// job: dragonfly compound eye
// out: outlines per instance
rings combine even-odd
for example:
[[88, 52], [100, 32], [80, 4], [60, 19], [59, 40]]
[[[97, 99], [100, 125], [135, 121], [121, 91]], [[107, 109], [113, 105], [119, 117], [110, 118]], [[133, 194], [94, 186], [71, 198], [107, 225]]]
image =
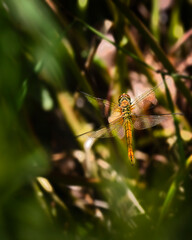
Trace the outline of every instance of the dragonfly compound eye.
[[121, 95], [120, 96], [118, 100], [119, 103], [122, 103], [124, 101], [128, 101], [130, 104], [131, 100], [131, 99], [129, 95], [125, 93], [124, 93]]

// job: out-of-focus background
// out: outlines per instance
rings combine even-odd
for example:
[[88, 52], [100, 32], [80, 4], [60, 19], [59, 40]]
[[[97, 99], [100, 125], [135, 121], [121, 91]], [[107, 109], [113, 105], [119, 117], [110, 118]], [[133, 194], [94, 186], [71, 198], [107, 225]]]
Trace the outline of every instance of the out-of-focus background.
[[[191, 173], [192, 149], [191, 123], [192, 119], [192, 44], [191, 40], [192, 28], [192, 4], [190, 0], [180, 1], [168, 0], [134, 1], [102, 0], [62, 0], [0, 0], [0, 171], [0, 240], [16, 239], [20, 240], [41, 239], [144, 239], [191, 239], [192, 235], [191, 221], [192, 215], [192, 177]], [[179, 112], [184, 114], [173, 121], [167, 121], [153, 128], [134, 132], [134, 152], [137, 164], [133, 167], [128, 160], [126, 142], [117, 138], [99, 139], [91, 146], [86, 135], [77, 138], [77, 135], [96, 129], [105, 124], [97, 106], [87, 102], [82, 92], [117, 102], [119, 95], [126, 91], [133, 98], [162, 81], [165, 76], [169, 90], [157, 94], [159, 104], [155, 113]]]

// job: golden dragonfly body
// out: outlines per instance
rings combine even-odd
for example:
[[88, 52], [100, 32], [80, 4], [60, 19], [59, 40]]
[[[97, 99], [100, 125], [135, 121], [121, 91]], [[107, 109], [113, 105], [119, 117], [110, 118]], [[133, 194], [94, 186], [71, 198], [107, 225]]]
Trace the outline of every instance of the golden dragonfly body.
[[[105, 99], [97, 98], [92, 96], [85, 93], [84, 94], [88, 101], [92, 103], [96, 102], [100, 105], [102, 104], [106, 109], [110, 110], [110, 115], [108, 119], [109, 124], [105, 127], [103, 127], [95, 131], [88, 132], [81, 135], [88, 134], [88, 138], [100, 138], [116, 136], [123, 138], [125, 135], [128, 149], [128, 157], [132, 165], [136, 164], [133, 151], [133, 139], [132, 132], [133, 128], [140, 130], [152, 127], [164, 121], [171, 119], [173, 116], [173, 114], [168, 114], [150, 115], [146, 114], [147, 110], [152, 106], [156, 105], [157, 101], [155, 96], [155, 92], [159, 87], [162, 83], [145, 92], [136, 98], [132, 101], [129, 95], [125, 93], [119, 96], [118, 105]], [[180, 115], [180, 113], [173, 113], [176, 114]]]

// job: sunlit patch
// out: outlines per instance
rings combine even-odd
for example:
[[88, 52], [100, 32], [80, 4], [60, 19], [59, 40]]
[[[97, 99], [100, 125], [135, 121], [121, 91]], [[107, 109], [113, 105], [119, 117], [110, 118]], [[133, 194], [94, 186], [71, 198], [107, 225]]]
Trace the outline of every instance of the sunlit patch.
[[136, 159], [142, 160], [143, 161], [147, 161], [149, 157], [148, 154], [145, 153], [137, 150], [136, 152], [135, 150], [135, 155]]
[[85, 159], [85, 153], [82, 151], [78, 150], [74, 150], [73, 152], [73, 156], [78, 159], [78, 161], [82, 163]]
[[167, 160], [165, 156], [158, 154], [156, 154], [152, 156], [153, 160], [156, 161], [157, 161], [161, 163], [166, 164], [167, 162]]
[[78, 0], [78, 4], [79, 8], [83, 10], [84, 9], [86, 8], [88, 4], [88, 0]]
[[169, 137], [167, 140], [168, 145], [169, 143], [169, 148], [170, 148], [175, 144], [177, 140], [176, 136], [171, 136], [173, 137]]
[[181, 136], [184, 141], [190, 141], [192, 138], [192, 133], [186, 130], [181, 130]]
[[173, 32], [174, 37], [178, 39], [182, 37], [183, 33], [183, 29], [182, 25], [178, 24], [177, 23], [174, 27]]
[[98, 159], [97, 162], [100, 167], [106, 170], [110, 168], [109, 162], [108, 164], [106, 161], [105, 161], [101, 159]]
[[88, 138], [84, 145], [84, 147], [86, 150], [91, 149], [92, 146], [95, 141], [95, 139], [93, 138]]
[[108, 148], [107, 147], [100, 144], [98, 144], [97, 147], [98, 152], [100, 152], [102, 158], [105, 159], [109, 158], [110, 157], [110, 153]]
[[62, 153], [56, 153], [52, 154], [52, 159], [53, 161], [57, 161], [62, 160], [65, 156], [66, 158], [66, 153], [64, 152], [60, 152]]
[[129, 199], [133, 202], [135, 207], [138, 209], [141, 214], [145, 214], [145, 211], [139, 203], [134, 195], [131, 190], [127, 189], [127, 195]]
[[185, 165], [186, 165], [186, 168], [192, 168], [192, 153], [188, 158]]
[[38, 182], [41, 184], [41, 185], [47, 192], [52, 193], [53, 191], [53, 189], [49, 181], [45, 178], [41, 177], [37, 177]]
[[41, 94], [42, 96], [42, 106], [45, 111], [49, 111], [53, 108], [54, 104], [52, 99], [47, 89], [43, 89]]

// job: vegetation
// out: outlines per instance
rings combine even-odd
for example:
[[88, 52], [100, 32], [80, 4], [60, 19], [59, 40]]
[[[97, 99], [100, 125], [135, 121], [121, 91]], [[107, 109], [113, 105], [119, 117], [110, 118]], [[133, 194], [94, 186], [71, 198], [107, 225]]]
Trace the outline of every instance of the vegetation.
[[[102, 1], [78, 0], [74, 1], [40, 0], [1, 0], [0, 5], [0, 20], [1, 24], [0, 51], [1, 60], [0, 69], [1, 78], [0, 83], [0, 115], [0, 186], [1, 190], [0, 207], [0, 239], [17, 239], [21, 240], [40, 239], [144, 239], [191, 239], [192, 233], [191, 225], [192, 209], [192, 181], [191, 177], [192, 155], [192, 144], [191, 124], [192, 120], [191, 33], [191, 17], [192, 5], [191, 1], [138, 1], [108, 0]], [[98, 107], [88, 103], [81, 92], [87, 93], [97, 97], [104, 98], [117, 102], [118, 96], [127, 91], [133, 98], [138, 94], [156, 85], [164, 80], [165, 91], [156, 91], [159, 104], [155, 113], [182, 112], [183, 116], [174, 116], [173, 122], [165, 122], [153, 128], [134, 132], [134, 144], [136, 165], [132, 167], [128, 159], [126, 143], [118, 138], [99, 139], [91, 143], [87, 136], [77, 137], [79, 134], [96, 129], [105, 123]]]

